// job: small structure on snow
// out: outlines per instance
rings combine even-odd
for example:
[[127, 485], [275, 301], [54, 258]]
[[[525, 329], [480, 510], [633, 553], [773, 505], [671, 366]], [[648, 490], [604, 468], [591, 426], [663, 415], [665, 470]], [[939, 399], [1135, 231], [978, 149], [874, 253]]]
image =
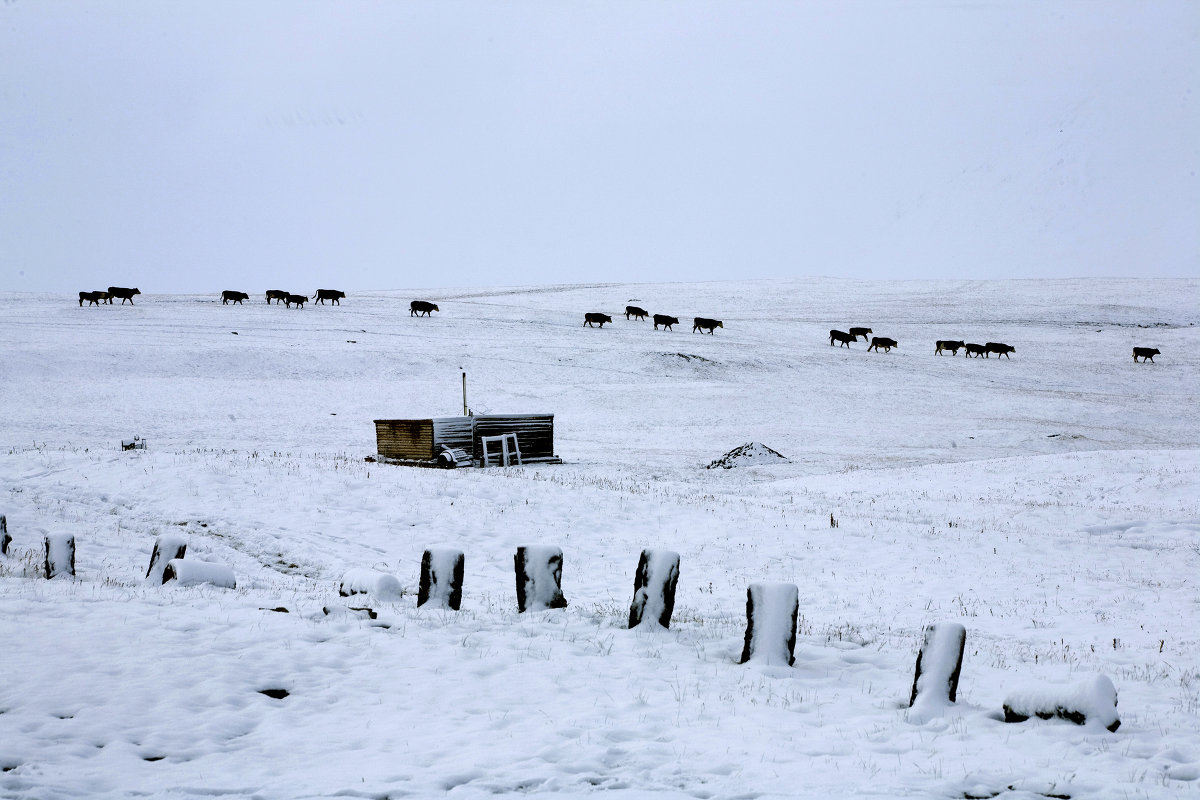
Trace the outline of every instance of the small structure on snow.
[[0, 515], [0, 554], [7, 555], [9, 546], [12, 540], [7, 529], [7, 521], [5, 515]]
[[398, 419], [374, 420], [376, 428], [378, 459], [386, 463], [414, 466], [449, 468], [468, 466], [488, 466], [493, 460], [504, 466], [516, 463], [562, 463], [554, 452], [554, 416], [550, 414], [512, 415], [493, 415], [489, 414], [402, 420]]
[[339, 596], [346, 597], [362, 594], [371, 596], [377, 599], [386, 600], [400, 598], [403, 594], [403, 589], [398, 579], [391, 574], [369, 569], [351, 569], [346, 572], [341, 579], [338, 590]]
[[718, 468], [729, 469], [736, 467], [745, 466], [767, 465], [783, 463], [790, 463], [789, 459], [778, 452], [758, 442], [750, 442], [735, 448], [707, 465], [705, 469], [714, 469]]

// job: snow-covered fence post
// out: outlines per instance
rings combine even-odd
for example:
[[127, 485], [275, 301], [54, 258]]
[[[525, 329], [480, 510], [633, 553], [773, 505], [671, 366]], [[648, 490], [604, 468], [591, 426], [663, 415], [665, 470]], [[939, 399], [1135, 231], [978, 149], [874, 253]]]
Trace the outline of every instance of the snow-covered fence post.
[[166, 564], [171, 560], [184, 558], [187, 546], [187, 538], [181, 535], [168, 533], [158, 536], [155, 541], [146, 577], [147, 581], [152, 584], [161, 584]]
[[0, 554], [7, 555], [9, 546], [12, 540], [7, 529], [7, 521], [5, 515], [0, 515]]
[[45, 544], [44, 575], [45, 579], [51, 579], [60, 575], [75, 576], [75, 556], [76, 548], [74, 536], [70, 534], [61, 533], [45, 534], [44, 540]]
[[1121, 725], [1117, 711], [1117, 692], [1110, 679], [1106, 675], [1099, 674], [1074, 686], [1061, 688], [1034, 687], [1011, 693], [1003, 703], [1005, 722], [1024, 722], [1034, 715], [1041, 719], [1062, 718], [1079, 725], [1097, 724], [1114, 733]]
[[432, 548], [425, 550], [422, 557], [417, 606], [421, 607], [431, 600], [453, 610], [459, 610], [461, 605], [465, 557], [463, 552], [452, 549]]
[[233, 589], [237, 587], [233, 570], [226, 565], [218, 563], [180, 559], [169, 560], [163, 572], [163, 584], [174, 580], [180, 585], [210, 584], [223, 588]]
[[630, 611], [628, 628], [634, 628], [647, 619], [655, 621], [664, 628], [669, 628], [673, 610], [679, 573], [680, 555], [674, 551], [645, 549], [641, 553], [635, 577], [634, 593]]
[[397, 600], [403, 595], [403, 588], [397, 578], [391, 574], [369, 569], [356, 568], [347, 571], [340, 580], [338, 591], [340, 596], [345, 597], [362, 594], [384, 601]]
[[522, 613], [528, 610], [539, 610], [567, 607], [567, 602], [561, 590], [561, 579], [563, 556], [561, 548], [547, 545], [519, 546], [514, 557], [518, 611]]
[[798, 588], [795, 584], [781, 583], [754, 583], [749, 586], [747, 592], [747, 627], [743, 652], [739, 663], [745, 663], [752, 660], [770, 665], [793, 665], [798, 613]]
[[958, 623], [944, 622], [927, 626], [924, 635], [924, 642], [918, 653], [910, 701], [910, 708], [915, 705], [919, 696], [924, 700], [946, 703], [955, 703], [965, 646], [966, 627]]

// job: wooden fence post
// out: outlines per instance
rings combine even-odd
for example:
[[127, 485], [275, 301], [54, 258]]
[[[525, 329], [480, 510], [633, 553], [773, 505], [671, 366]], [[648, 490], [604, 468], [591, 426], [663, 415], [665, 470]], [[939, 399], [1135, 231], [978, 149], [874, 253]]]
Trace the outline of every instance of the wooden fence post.
[[44, 577], [49, 580], [61, 575], [75, 577], [75, 556], [76, 548], [74, 536], [70, 534], [61, 533], [45, 534], [45, 555], [43, 567]]
[[417, 607], [421, 607], [431, 600], [453, 610], [459, 610], [461, 605], [465, 557], [461, 550], [434, 548], [425, 550], [422, 557]]
[[924, 642], [917, 656], [914, 678], [910, 700], [910, 707], [915, 705], [919, 696], [946, 703], [955, 703], [965, 646], [966, 627], [958, 623], [946, 622], [928, 625], [925, 630]]
[[519, 546], [514, 557], [518, 611], [523, 614], [526, 610], [539, 610], [567, 607], [567, 602], [561, 590], [561, 577], [563, 557], [562, 549], [553, 545]]
[[793, 665], [798, 613], [798, 586], [786, 583], [753, 583], [747, 588], [747, 615], [748, 621], [743, 652], [739, 663], [745, 663], [752, 660], [770, 665]]
[[633, 599], [630, 610], [628, 627], [633, 628], [647, 620], [653, 621], [665, 628], [669, 628], [674, 606], [679, 573], [680, 555], [674, 551], [645, 549], [641, 553], [636, 573]]
[[187, 546], [187, 538], [181, 535], [169, 533], [157, 537], [154, 544], [150, 561], [145, 580], [153, 584], [161, 584], [164, 570], [167, 562], [174, 559], [184, 559]]

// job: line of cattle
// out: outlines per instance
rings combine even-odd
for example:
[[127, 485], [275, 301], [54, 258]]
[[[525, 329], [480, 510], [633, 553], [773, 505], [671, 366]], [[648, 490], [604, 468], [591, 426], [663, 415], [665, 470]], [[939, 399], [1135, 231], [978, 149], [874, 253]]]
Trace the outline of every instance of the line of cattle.
[[[947, 351], [956, 356], [960, 349], [965, 350], [966, 357], [989, 357], [993, 352], [1011, 359], [1010, 353], [1015, 352], [1015, 348], [1004, 343], [988, 342], [983, 345], [957, 340], [937, 340], [935, 347], [935, 354], [940, 355]], [[830, 347], [836, 343], [848, 348], [850, 342], [856, 342], [860, 336], [865, 340], [873, 331], [869, 328], [850, 328], [849, 333], [838, 330], [829, 330]], [[888, 353], [892, 347], [898, 347], [898, 341], [885, 337], [871, 337], [868, 351], [882, 349]]]
[[[992, 353], [1010, 358], [1015, 348], [1005, 343], [989, 342], [981, 345], [960, 340], [937, 340], [934, 353], [941, 355], [947, 351], [956, 356], [959, 350], [963, 350], [966, 357], [990, 357]], [[869, 339], [868, 350], [889, 352], [899, 346], [897, 340], [886, 337], [875, 337], [871, 328], [852, 327], [846, 332], [834, 329], [829, 330], [830, 347], [837, 344], [848, 348], [850, 343]], [[138, 288], [110, 287], [105, 291], [79, 292], [79, 306], [88, 301], [90, 305], [110, 304], [118, 297], [133, 304], [133, 296], [141, 293]], [[673, 326], [681, 321], [676, 317], [663, 314], [651, 314], [638, 306], [626, 306], [625, 319], [644, 320], [650, 316], [655, 329], [673, 330]], [[292, 294], [282, 290], [266, 290], [265, 297], [267, 304], [282, 303], [289, 308], [293, 305], [301, 308], [310, 300], [308, 296]], [[692, 331], [714, 335], [715, 328], [724, 328], [722, 320], [695, 316]], [[431, 312], [440, 310], [436, 303], [418, 300], [410, 302], [410, 316], [431, 316]], [[325, 304], [326, 299], [337, 306], [346, 295], [341, 290], [317, 289], [314, 294], [317, 303]], [[604, 323], [612, 323], [612, 316], [599, 312], [585, 312], [584, 326], [603, 328]], [[248, 293], [226, 290], [221, 295], [222, 304], [240, 304], [249, 298]], [[1133, 347], [1134, 361], [1153, 361], [1153, 356], [1161, 354], [1157, 348]]]

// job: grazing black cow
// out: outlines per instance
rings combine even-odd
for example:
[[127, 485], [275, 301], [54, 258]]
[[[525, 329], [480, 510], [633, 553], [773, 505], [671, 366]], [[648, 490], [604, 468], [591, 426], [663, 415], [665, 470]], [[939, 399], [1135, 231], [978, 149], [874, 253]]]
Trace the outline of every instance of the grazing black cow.
[[279, 303], [284, 303], [289, 295], [289, 293], [283, 290], [266, 290], [266, 302], [270, 305], [272, 300], [276, 300]]
[[89, 305], [100, 305], [101, 302], [105, 293], [97, 291], [79, 291], [79, 304], [81, 308], [85, 300], [89, 302]]
[[944, 350], [950, 350], [955, 357], [959, 349], [963, 349], [966, 345], [964, 341], [938, 340], [936, 343], [936, 354], [941, 355]]
[[718, 327], [724, 328], [722, 321], [708, 318], [694, 317], [693, 333], [699, 330], [702, 334], [706, 329], [711, 336], [715, 333], [714, 329]]
[[599, 323], [599, 327], [602, 328], [604, 323], [611, 323], [612, 319], [611, 316], [597, 312], [585, 312], [585, 325], [589, 327], [593, 327], [593, 323]]
[[648, 316], [648, 312], [636, 306], [626, 306], [625, 315], [628, 321], [631, 316], [638, 319], [643, 320]]
[[330, 300], [332, 304], [336, 304], [340, 305], [340, 299], [345, 297], [345, 293], [339, 290], [319, 289], [315, 291], [315, 301], [323, 305], [325, 300]]
[[872, 328], [862, 327], [851, 327], [849, 330], [849, 334], [855, 342], [860, 335], [864, 341], [868, 341], [868, 336], [873, 333]]
[[896, 340], [886, 337], [872, 337], [870, 346], [869, 346], [867, 351], [874, 350], [878, 352], [879, 348], [883, 348], [885, 352], [890, 352], [890, 349], [894, 347], [898, 347], [898, 343]]
[[1135, 347], [1133, 349], [1133, 357], [1136, 363], [1140, 357], [1153, 363], [1153, 356], [1160, 354], [1160, 352], [1157, 348]]
[[855, 335], [837, 330], [830, 330], [829, 332], [830, 346], [833, 346], [835, 341], [848, 348], [850, 342], [857, 340]]
[[987, 349], [985, 345], [981, 345], [974, 343], [964, 343], [965, 353], [966, 357], [978, 357], [986, 355]]
[[990, 357], [991, 352], [999, 355], [1003, 355], [1007, 358], [1011, 358], [1008, 354], [1015, 351], [1015, 348], [1003, 343], [989, 342], [985, 344], [985, 357]]
[[120, 297], [123, 305], [127, 299], [132, 306], [134, 295], [141, 294], [140, 290], [136, 288], [128, 288], [109, 286], [107, 292], [113, 297]]
[[222, 304], [227, 304], [231, 302], [238, 304], [242, 304], [242, 301], [247, 300], [249, 297], [247, 293], [236, 291], [226, 290], [222, 292]]
[[290, 308], [291, 304], [295, 304], [299, 307], [302, 308], [309, 299], [307, 296], [302, 296], [289, 293], [285, 295], [284, 301], [286, 307]]
[[661, 324], [665, 330], [672, 330], [672, 326], [675, 324], [679, 324], [679, 319], [672, 316], [661, 314], [653, 314], [654, 329], [657, 330]]
[[410, 316], [419, 316], [423, 314], [430, 317], [432, 311], [441, 311], [436, 304], [425, 301], [415, 300], [410, 303]]

